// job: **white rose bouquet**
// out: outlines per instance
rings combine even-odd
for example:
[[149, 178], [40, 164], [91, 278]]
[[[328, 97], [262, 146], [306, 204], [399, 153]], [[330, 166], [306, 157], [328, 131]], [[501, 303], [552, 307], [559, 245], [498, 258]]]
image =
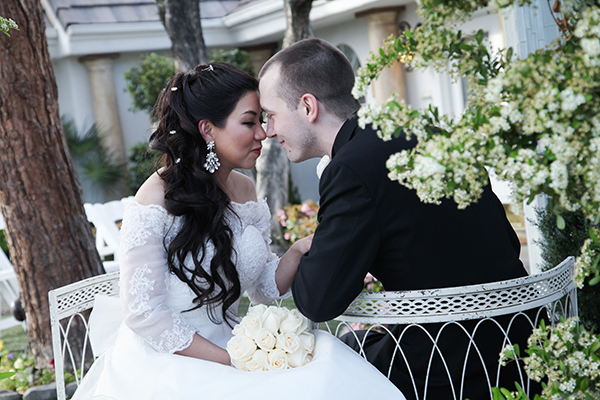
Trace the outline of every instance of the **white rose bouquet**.
[[308, 329], [308, 319], [297, 310], [290, 310], [284, 307], [259, 305], [250, 308], [247, 314], [233, 330], [234, 337], [228, 343], [226, 349], [231, 357], [232, 365], [238, 369], [245, 371], [267, 371], [280, 370], [299, 367], [307, 364], [312, 360], [314, 347], [314, 336]]

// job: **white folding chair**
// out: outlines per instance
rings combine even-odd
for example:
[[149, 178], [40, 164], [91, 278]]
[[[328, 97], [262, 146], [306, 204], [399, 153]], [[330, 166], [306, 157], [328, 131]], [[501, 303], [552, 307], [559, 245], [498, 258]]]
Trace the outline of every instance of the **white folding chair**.
[[[66, 365], [75, 375], [77, 385], [79, 385], [88, 368], [86, 364], [86, 356], [91, 354], [91, 347], [89, 340], [88, 310], [93, 307], [95, 298], [99, 294], [109, 296], [118, 296], [120, 292], [119, 279], [121, 273], [115, 272], [90, 278], [49, 291], [49, 303], [56, 383], [57, 395], [57, 400], [66, 400], [66, 394], [64, 375]], [[84, 337], [74, 337], [74, 326], [77, 322], [84, 326]], [[80, 360], [77, 354], [81, 355]]]
[[[419, 399], [427, 398], [428, 377], [434, 352], [442, 358], [443, 365], [447, 365], [447, 361], [437, 346], [438, 340], [444, 330], [459, 326], [466, 321], [475, 321], [476, 327], [472, 334], [462, 328], [470, 343], [467, 353], [481, 356], [477, 341], [472, 338], [484, 324], [491, 324], [500, 331], [505, 339], [505, 344], [509, 344], [509, 331], [518, 317], [526, 319], [532, 329], [538, 326], [541, 318], [546, 314], [552, 327], [562, 317], [566, 318], [578, 316], [576, 285], [572, 278], [573, 273], [574, 257], [569, 257], [553, 269], [536, 275], [499, 282], [459, 287], [425, 290], [393, 292], [363, 292], [353, 302], [344, 314], [335, 319], [341, 322], [332, 333], [338, 336], [346, 332], [354, 332], [351, 324], [356, 323], [372, 325], [367, 331], [378, 330], [393, 337], [396, 345], [392, 355], [387, 376], [390, 377], [394, 360], [401, 359], [407, 364], [415, 396]], [[442, 326], [437, 337], [428, 336], [433, 346], [425, 376], [415, 376], [400, 341], [412, 328], [425, 332], [425, 325], [439, 322]], [[497, 385], [502, 369], [498, 368], [496, 376], [489, 373], [482, 362], [481, 365], [488, 380], [489, 394], [492, 399], [492, 388]], [[528, 392], [529, 380], [523, 368], [519, 365], [520, 385]], [[454, 399], [463, 399], [464, 370], [459, 387], [454, 387]], [[496, 322], [493, 317], [512, 316], [506, 329]], [[363, 347], [367, 334], [361, 339], [354, 333], [361, 355], [366, 356]], [[398, 337], [386, 326], [391, 324], [404, 326]], [[416, 381], [425, 381], [425, 390], [422, 396], [417, 393]], [[445, 371], [450, 375], [447, 366]]]
[[[0, 295], [6, 304], [10, 305], [19, 297], [20, 289], [14, 268], [14, 267], [4, 252], [0, 248]], [[10, 317], [0, 320], [0, 331], [19, 325], [26, 329], [26, 323], [18, 321], [11, 315]], [[0, 213], [0, 231], [5, 229], [5, 221]], [[2, 312], [2, 301], [0, 301], [0, 315]]]
[[[122, 221], [125, 205], [133, 200], [133, 196], [104, 203], [85, 203], [84, 207], [88, 220], [96, 227], [96, 247], [103, 261], [104, 267], [107, 273], [118, 271], [119, 230], [120, 231], [118, 224]], [[105, 259], [112, 255], [112, 260]]]

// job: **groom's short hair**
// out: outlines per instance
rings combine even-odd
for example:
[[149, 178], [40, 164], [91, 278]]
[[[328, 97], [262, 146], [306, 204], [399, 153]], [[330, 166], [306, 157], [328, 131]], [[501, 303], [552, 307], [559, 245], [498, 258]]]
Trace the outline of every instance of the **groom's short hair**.
[[279, 96], [285, 101], [288, 108], [292, 110], [296, 109], [301, 97], [307, 93], [314, 95], [323, 105], [327, 111], [344, 120], [349, 117], [360, 108], [360, 103], [351, 95], [355, 79], [354, 71], [349, 61], [341, 51], [329, 43], [321, 39], [314, 38], [302, 40], [291, 45], [280, 51], [267, 61], [260, 72], [259, 79], [274, 65], [280, 65], [280, 79], [278, 91]]

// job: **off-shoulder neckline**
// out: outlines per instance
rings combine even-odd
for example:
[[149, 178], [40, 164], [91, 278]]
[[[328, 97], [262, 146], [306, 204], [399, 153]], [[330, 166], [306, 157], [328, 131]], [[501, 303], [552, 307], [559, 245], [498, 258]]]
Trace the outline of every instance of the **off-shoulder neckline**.
[[236, 201], [231, 201], [231, 203], [235, 205], [242, 206], [256, 204], [262, 204], [266, 203], [266, 199], [260, 199], [258, 200], [249, 200], [243, 203], [235, 202]]
[[[243, 206], [258, 204], [260, 205], [262, 204], [266, 204], [266, 199], [261, 199], [257, 200], [251, 200], [244, 202], [246, 203], [241, 203], [233, 201], [230, 201], [230, 203], [236, 206], [242, 207]], [[133, 199], [132, 198], [131, 203], [135, 203], [138, 206], [152, 208], [158, 208], [168, 213], [168, 211], [164, 206], [157, 204], [143, 204], [138, 201], [139, 200]]]

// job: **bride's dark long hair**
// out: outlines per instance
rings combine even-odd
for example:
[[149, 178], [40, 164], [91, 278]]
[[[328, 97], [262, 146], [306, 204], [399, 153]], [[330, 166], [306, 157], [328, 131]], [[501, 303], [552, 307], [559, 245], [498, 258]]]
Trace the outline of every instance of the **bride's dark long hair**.
[[[172, 78], [158, 99], [156, 111], [158, 126], [150, 138], [150, 147], [163, 153], [164, 167], [160, 174], [165, 186], [165, 204], [167, 211], [173, 215], [183, 217], [183, 226], [166, 250], [169, 270], [192, 289], [195, 295], [192, 310], [207, 306], [211, 321], [218, 323], [225, 321], [229, 324], [235, 316], [228, 311], [241, 294], [240, 280], [232, 258], [234, 251], [232, 241], [232, 232], [224, 219], [231, 203], [227, 194], [219, 187], [214, 176], [203, 168], [207, 153], [207, 145], [198, 128], [199, 121], [207, 120], [221, 129], [238, 102], [246, 94], [259, 89], [255, 78], [238, 68], [224, 63], [214, 62], [208, 65], [200, 65], [188, 73], [179, 73]], [[212, 256], [209, 272], [201, 266], [204, 259]], [[222, 316], [215, 316], [214, 307], [222, 303]], [[185, 261], [191, 257], [193, 268], [186, 267]], [[214, 245], [214, 254], [209, 250], [208, 241]]]

